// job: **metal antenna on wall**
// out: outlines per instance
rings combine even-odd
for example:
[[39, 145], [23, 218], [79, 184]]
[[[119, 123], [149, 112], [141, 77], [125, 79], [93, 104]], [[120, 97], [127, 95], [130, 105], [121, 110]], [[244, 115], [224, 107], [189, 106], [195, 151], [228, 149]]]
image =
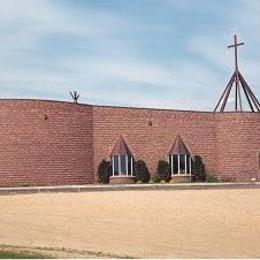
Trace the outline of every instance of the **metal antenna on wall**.
[[260, 104], [258, 100], [252, 91], [244, 78], [240, 72], [238, 68], [238, 47], [245, 44], [243, 42], [239, 43], [237, 41], [237, 37], [238, 36], [234, 35], [234, 44], [228, 46], [228, 48], [234, 48], [235, 66], [235, 70], [230, 79], [225, 89], [214, 110], [216, 113], [219, 109], [219, 112], [224, 112], [232, 88], [234, 83], [235, 83], [235, 111], [243, 112], [243, 107], [241, 95], [241, 91], [243, 91], [245, 95], [247, 101], [250, 108], [251, 112], [260, 112]]
[[78, 103], [78, 100], [80, 96], [77, 91], [73, 91], [72, 93], [71, 91], [69, 92], [71, 96], [75, 103]]

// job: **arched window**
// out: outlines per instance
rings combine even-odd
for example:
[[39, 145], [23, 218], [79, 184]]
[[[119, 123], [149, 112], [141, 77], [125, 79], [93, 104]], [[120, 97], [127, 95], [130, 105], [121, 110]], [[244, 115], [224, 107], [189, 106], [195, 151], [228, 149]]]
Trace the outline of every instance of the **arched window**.
[[120, 135], [120, 137], [114, 147], [111, 154], [112, 172], [112, 176], [134, 176], [134, 172], [133, 168], [134, 164], [134, 160], [132, 155], [128, 147], [122, 137]]
[[190, 175], [192, 174], [192, 170], [191, 155], [189, 151], [182, 140], [180, 136], [177, 136], [177, 137], [169, 153], [169, 160], [171, 172], [171, 175]]

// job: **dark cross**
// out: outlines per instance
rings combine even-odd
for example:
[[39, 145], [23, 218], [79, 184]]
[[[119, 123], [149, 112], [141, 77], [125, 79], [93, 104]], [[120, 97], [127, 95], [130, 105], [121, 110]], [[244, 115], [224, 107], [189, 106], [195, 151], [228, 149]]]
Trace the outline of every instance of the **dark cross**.
[[228, 48], [235, 48], [235, 68], [237, 72], [238, 68], [238, 54], [237, 50], [238, 46], [244, 45], [244, 42], [238, 43], [237, 42], [237, 37], [238, 36], [234, 35], [234, 43], [233, 45], [229, 45]]
[[234, 35], [234, 43], [233, 45], [229, 45], [228, 48], [234, 48], [235, 50], [235, 75], [236, 73], [235, 80], [236, 87], [235, 90], [235, 109], [237, 112], [238, 108], [238, 99], [239, 101], [240, 111], [242, 111], [243, 110], [242, 105], [241, 95], [239, 85], [238, 67], [238, 53], [237, 48], [242, 45], [244, 45], [244, 43], [243, 42], [239, 43], [237, 41], [237, 37], [238, 36]]
[[256, 112], [260, 113], [260, 103], [257, 98], [252, 91], [244, 78], [238, 69], [238, 53], [237, 48], [242, 45], [244, 45], [244, 43], [238, 43], [237, 41], [237, 37], [238, 36], [234, 35], [234, 44], [227, 47], [230, 48], [234, 48], [235, 50], [235, 70], [230, 79], [222, 95], [217, 104], [214, 111], [215, 112], [220, 108], [219, 112], [224, 112], [228, 99], [232, 89], [234, 82], [235, 84], [235, 111], [238, 111], [243, 112], [242, 102], [241, 95], [241, 90], [242, 90], [244, 94], [249, 106], [250, 106], [251, 112]]
[[77, 92], [78, 91], [76, 91], [71, 92], [70, 90], [70, 94], [75, 103], [78, 103], [78, 100], [80, 96]]

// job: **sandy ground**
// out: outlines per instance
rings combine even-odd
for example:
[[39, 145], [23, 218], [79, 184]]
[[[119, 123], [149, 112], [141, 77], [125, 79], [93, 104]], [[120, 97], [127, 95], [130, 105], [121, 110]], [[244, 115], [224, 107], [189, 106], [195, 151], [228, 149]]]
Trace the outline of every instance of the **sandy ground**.
[[153, 191], [119, 191], [72, 193], [57, 193], [21, 195], [0, 196], [0, 244], [29, 247], [37, 247], [66, 248], [71, 250], [108, 253], [112, 255], [136, 257], [185, 258], [212, 258], [260, 258], [260, 189], [242, 189], [238, 190], [227, 190]]

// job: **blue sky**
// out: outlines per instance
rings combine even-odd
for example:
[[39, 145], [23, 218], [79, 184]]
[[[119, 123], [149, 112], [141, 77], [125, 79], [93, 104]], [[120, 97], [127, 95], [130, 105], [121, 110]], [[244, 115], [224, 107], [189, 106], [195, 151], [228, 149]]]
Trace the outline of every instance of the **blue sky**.
[[246, 45], [240, 48], [240, 68], [256, 95], [260, 97], [260, 69], [260, 1], [254, 0], [145, 0], [0, 0], [0, 80], [1, 98], [31, 98], [65, 100], [70, 100], [69, 90], [77, 90], [81, 95], [80, 102], [93, 104], [203, 110], [212, 111], [233, 70], [233, 51], [227, 49], [227, 45], [232, 43], [234, 32]]

